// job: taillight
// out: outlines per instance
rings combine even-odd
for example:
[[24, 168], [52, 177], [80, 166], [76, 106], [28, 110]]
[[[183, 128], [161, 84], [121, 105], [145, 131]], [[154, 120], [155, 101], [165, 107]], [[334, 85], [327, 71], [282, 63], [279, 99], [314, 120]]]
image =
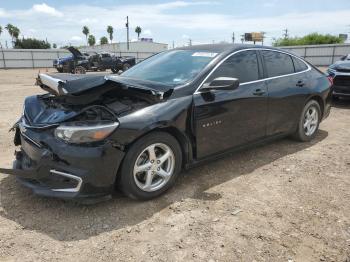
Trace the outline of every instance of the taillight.
[[333, 86], [333, 81], [335, 80], [331, 77], [333, 76], [327, 76], [328, 80], [330, 84], [330, 86]]

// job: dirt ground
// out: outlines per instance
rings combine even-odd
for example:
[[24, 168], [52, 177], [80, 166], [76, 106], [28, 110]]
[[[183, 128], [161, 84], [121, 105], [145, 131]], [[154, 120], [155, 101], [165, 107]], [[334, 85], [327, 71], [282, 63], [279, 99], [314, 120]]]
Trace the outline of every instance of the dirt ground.
[[[350, 261], [350, 100], [335, 103], [329, 118], [321, 124], [317, 138], [312, 143], [300, 143], [285, 139], [263, 146], [231, 155], [223, 159], [183, 172], [175, 187], [162, 197], [148, 202], [139, 202], [128, 199], [117, 193], [112, 200], [95, 205], [85, 206], [60, 200], [40, 198], [18, 184], [13, 177], [0, 174], [0, 261], [49, 261], [53, 260], [76, 261], [289, 261]], [[10, 168], [15, 148], [12, 144], [13, 134], [7, 131], [20, 115], [24, 97], [39, 92], [39, 88], [33, 85], [38, 70], [1, 70], [0, 78], [0, 166]]]

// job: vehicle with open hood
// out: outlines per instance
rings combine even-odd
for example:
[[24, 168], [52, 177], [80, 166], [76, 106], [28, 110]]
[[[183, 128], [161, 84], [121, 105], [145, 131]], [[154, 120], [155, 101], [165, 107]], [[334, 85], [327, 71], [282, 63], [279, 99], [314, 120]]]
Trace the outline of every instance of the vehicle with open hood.
[[108, 69], [112, 70], [112, 72], [116, 73], [120, 71], [125, 71], [137, 63], [135, 57], [118, 57], [113, 54], [107, 52], [103, 52], [99, 53], [91, 51], [82, 53], [77, 49], [73, 47], [68, 48], [72, 55], [66, 57], [53, 60], [53, 67], [57, 69], [58, 72], [63, 73], [73, 73], [84, 74], [88, 71], [104, 71]]
[[333, 96], [334, 98], [345, 97], [350, 97], [350, 55], [346, 55], [341, 58], [341, 60], [329, 66], [328, 70], [327, 71], [329, 75], [333, 80]]
[[273, 139], [291, 135], [301, 141], [310, 141], [316, 136], [319, 124], [329, 114], [331, 97], [330, 82], [324, 74], [299, 57], [279, 49], [255, 46], [222, 44], [185, 47], [166, 51], [153, 56], [136, 65], [120, 75], [82, 75], [60, 74], [53, 75], [39, 74], [37, 84], [48, 93], [25, 98], [23, 114], [13, 128], [15, 145], [19, 147], [12, 169], [1, 168], [0, 172], [15, 175], [21, 183], [30, 188], [36, 193], [45, 196], [86, 199], [92, 197], [105, 197], [110, 195], [117, 185], [127, 196], [138, 199], [151, 199], [163, 193], [173, 185], [181, 170], [185, 169], [248, 146], [256, 145]]

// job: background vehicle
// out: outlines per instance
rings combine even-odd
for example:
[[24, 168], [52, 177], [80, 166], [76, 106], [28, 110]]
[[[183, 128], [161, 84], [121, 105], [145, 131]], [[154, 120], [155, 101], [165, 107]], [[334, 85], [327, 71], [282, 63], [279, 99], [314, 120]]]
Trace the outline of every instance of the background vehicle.
[[100, 53], [94, 52], [82, 53], [77, 49], [73, 47], [69, 47], [68, 49], [73, 55], [63, 58], [53, 60], [53, 66], [61, 73], [78, 73], [83, 74], [87, 71], [104, 71], [107, 69], [111, 69], [115, 73], [119, 72], [120, 70], [125, 71], [131, 67], [131, 66], [135, 65], [136, 61], [134, 57], [117, 57], [110, 53]]
[[342, 57], [341, 61], [338, 61], [330, 66], [329, 67], [327, 71], [330, 77], [332, 77], [333, 81], [333, 97], [337, 98], [340, 97], [350, 97], [350, 59], [349, 55]]
[[291, 135], [300, 141], [310, 141], [315, 137], [321, 120], [329, 115], [331, 99], [330, 82], [324, 74], [300, 58], [278, 49], [241, 45], [201, 45], [172, 50], [155, 55], [131, 68], [120, 76], [39, 75], [38, 84], [50, 94], [28, 97], [25, 102], [24, 115], [15, 126], [15, 145], [21, 145], [21, 151], [17, 152], [13, 169], [0, 169], [1, 173], [15, 174], [22, 183], [31, 188], [35, 193], [47, 196], [74, 198], [98, 197], [110, 194], [116, 183], [130, 198], [149, 199], [160, 195], [172, 186], [182, 168], [187, 168], [236, 150], [285, 136]]

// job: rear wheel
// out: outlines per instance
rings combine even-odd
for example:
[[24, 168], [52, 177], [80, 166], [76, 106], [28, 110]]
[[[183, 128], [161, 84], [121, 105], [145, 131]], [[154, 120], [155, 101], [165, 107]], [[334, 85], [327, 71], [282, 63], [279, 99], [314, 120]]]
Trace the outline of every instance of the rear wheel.
[[167, 133], [159, 132], [154, 132], [144, 137], [133, 144], [128, 151], [123, 162], [120, 175], [121, 175], [119, 183], [122, 190], [126, 195], [134, 199], [147, 200], [159, 196], [172, 186], [181, 170], [182, 162], [182, 156], [181, 149], [176, 139]]
[[127, 70], [131, 67], [128, 63], [125, 63], [123, 66], [123, 72]]
[[294, 138], [300, 141], [301, 141], [305, 142], [310, 141], [316, 136], [319, 125], [321, 118], [321, 111], [320, 106], [318, 102], [314, 100], [310, 100], [305, 106], [302, 112], [301, 116], [299, 120], [298, 127], [294, 135]]
[[116, 68], [111, 68], [111, 71], [114, 73], [118, 73], [120, 71]]

